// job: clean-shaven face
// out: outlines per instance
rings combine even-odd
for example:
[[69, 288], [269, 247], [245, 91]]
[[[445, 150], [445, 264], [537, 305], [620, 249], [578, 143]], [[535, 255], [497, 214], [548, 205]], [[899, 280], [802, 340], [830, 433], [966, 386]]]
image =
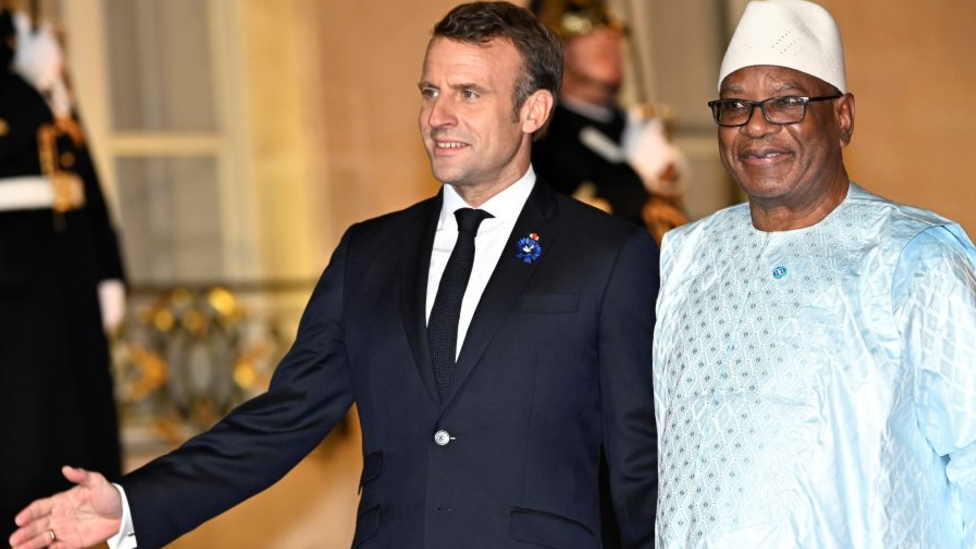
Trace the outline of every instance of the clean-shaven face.
[[485, 45], [467, 44], [444, 38], [435, 38], [429, 43], [419, 86], [422, 97], [419, 125], [434, 175], [442, 183], [454, 185], [461, 193], [466, 188], [478, 191], [512, 183], [524, 175], [529, 163], [531, 138], [523, 129], [523, 120], [514, 113], [513, 92], [521, 70], [522, 60], [514, 45], [507, 40], [493, 40]]

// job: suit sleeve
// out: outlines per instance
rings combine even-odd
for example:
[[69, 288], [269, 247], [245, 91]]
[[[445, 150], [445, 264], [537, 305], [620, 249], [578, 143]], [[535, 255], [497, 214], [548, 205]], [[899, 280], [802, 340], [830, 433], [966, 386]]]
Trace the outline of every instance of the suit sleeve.
[[623, 547], [629, 549], [652, 549], [657, 495], [657, 433], [654, 414], [652, 379], [652, 348], [656, 301], [659, 284], [657, 245], [646, 231], [640, 230], [631, 234], [617, 256], [606, 291], [600, 319], [599, 343], [605, 450], [608, 464], [610, 487]]
[[345, 347], [342, 318], [345, 268], [351, 230], [342, 240], [316, 287], [301, 320], [296, 341], [275, 372], [268, 391], [241, 405], [209, 431], [190, 440], [177, 450], [150, 463], [123, 478], [122, 483], [131, 506], [135, 534], [141, 549], [160, 547], [212, 517], [266, 488], [281, 478], [322, 440], [350, 408], [353, 399]]

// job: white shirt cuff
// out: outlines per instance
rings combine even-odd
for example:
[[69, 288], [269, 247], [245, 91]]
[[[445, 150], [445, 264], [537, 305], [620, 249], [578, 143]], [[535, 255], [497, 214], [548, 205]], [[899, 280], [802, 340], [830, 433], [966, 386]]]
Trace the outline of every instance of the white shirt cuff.
[[130, 509], [124, 489], [119, 484], [113, 484], [120, 494], [122, 501], [123, 515], [119, 532], [106, 541], [110, 549], [137, 549], [137, 544]]

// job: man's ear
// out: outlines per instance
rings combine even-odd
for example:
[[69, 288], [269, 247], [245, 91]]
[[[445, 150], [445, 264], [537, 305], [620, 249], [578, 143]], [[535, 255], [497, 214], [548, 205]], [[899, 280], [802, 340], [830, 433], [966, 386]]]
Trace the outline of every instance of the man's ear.
[[848, 93], [836, 101], [835, 116], [838, 124], [840, 147], [845, 148], [850, 144], [854, 130], [855, 110], [855, 100], [853, 94]]
[[527, 134], [532, 134], [544, 127], [552, 112], [555, 101], [553, 94], [548, 90], [539, 89], [532, 93], [525, 101], [520, 110], [520, 119], [522, 131]]

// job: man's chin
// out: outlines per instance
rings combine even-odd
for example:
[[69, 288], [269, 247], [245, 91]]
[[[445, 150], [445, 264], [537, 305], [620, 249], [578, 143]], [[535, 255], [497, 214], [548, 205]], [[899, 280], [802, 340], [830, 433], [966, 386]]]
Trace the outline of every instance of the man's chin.
[[447, 185], [457, 186], [462, 183], [463, 179], [459, 173], [449, 170], [439, 170], [436, 168], [432, 170], [434, 178], [442, 184]]
[[787, 190], [787, 186], [782, 179], [751, 179], [747, 182], [739, 181], [738, 184], [739, 188], [751, 199], [772, 199], [784, 194]]
[[733, 176], [739, 186], [748, 196], [766, 197], [775, 196], [787, 190], [791, 185], [790, 170], [779, 167], [762, 169], [752, 169], [745, 167]]

